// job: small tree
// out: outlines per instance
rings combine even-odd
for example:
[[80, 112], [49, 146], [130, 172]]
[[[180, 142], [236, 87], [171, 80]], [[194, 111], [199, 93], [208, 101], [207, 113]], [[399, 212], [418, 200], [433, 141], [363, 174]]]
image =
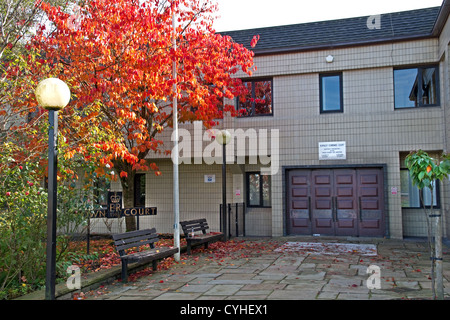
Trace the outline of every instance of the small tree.
[[422, 192], [420, 195], [426, 217], [428, 234], [428, 244], [430, 252], [431, 266], [431, 273], [433, 296], [434, 299], [443, 299], [443, 272], [442, 268], [443, 264], [442, 255], [442, 221], [441, 212], [435, 212], [433, 208], [433, 192], [436, 180], [442, 180], [450, 175], [450, 154], [444, 154], [441, 160], [434, 159], [425, 152], [421, 150], [410, 153], [406, 158], [405, 164], [409, 170], [412, 181], [419, 189], [429, 188], [431, 192], [431, 199], [429, 208], [424, 204]]

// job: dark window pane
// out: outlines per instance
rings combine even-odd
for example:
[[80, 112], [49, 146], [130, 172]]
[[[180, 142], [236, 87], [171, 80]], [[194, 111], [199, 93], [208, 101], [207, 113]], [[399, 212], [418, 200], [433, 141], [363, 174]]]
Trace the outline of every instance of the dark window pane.
[[103, 178], [98, 178], [95, 183], [94, 194], [94, 202], [96, 205], [96, 207], [106, 208], [107, 207], [108, 199], [108, 192], [110, 189], [110, 182], [107, 180]]
[[428, 105], [437, 104], [437, 83], [436, 79], [437, 77], [436, 72], [436, 68], [427, 68], [422, 70], [422, 104], [424, 105]]
[[266, 114], [272, 114], [272, 98], [271, 81], [259, 81], [255, 83], [255, 115]]
[[249, 205], [252, 206], [259, 206], [260, 204], [260, 175], [258, 174], [249, 174]]
[[262, 192], [263, 202], [262, 200], [262, 205], [266, 207], [270, 207], [271, 205], [271, 176], [269, 175], [262, 175], [262, 188], [263, 186]]
[[137, 207], [145, 207], [145, 174], [136, 174], [134, 183], [135, 189], [134, 206]]
[[238, 98], [238, 108], [240, 116], [268, 115], [272, 114], [272, 80], [265, 80], [263, 81], [252, 81], [242, 82], [246, 89]]
[[395, 104], [395, 108], [405, 108], [418, 107], [432, 105], [439, 105], [438, 67], [428, 67], [426, 68], [415, 68], [394, 70], [394, 82]]
[[[421, 191], [420, 191], [418, 187], [413, 184], [408, 170], [401, 170], [401, 203], [402, 207], [409, 208], [418, 208], [422, 207], [421, 202], [423, 202], [425, 206], [429, 207], [431, 203], [431, 192], [430, 188], [425, 188]], [[436, 207], [438, 203], [438, 198], [437, 186], [435, 182], [433, 184], [433, 206]], [[421, 194], [422, 192], [422, 201], [420, 193]]]
[[334, 75], [332, 76], [322, 76], [321, 79], [321, 111], [342, 111], [341, 102], [341, 77], [338, 75]]
[[414, 107], [418, 105], [418, 93], [417, 89], [418, 75], [418, 69], [404, 69], [400, 70], [394, 70], [394, 79], [395, 101], [395, 108], [403, 108]]

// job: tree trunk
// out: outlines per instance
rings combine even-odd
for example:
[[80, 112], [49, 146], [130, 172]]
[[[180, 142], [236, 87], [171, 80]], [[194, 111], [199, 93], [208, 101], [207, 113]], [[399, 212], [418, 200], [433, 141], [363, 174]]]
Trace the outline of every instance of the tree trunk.
[[[123, 204], [124, 208], [134, 208], [134, 182], [135, 174], [132, 170], [132, 172], [128, 172], [128, 176], [121, 178], [121, 182], [123, 194]], [[132, 231], [136, 230], [136, 217], [132, 216], [125, 217], [126, 231]]]
[[444, 299], [443, 283], [443, 262], [442, 257], [443, 259], [442, 252], [442, 223], [441, 214], [437, 214], [435, 218], [435, 258], [436, 280], [436, 297], [439, 301]]

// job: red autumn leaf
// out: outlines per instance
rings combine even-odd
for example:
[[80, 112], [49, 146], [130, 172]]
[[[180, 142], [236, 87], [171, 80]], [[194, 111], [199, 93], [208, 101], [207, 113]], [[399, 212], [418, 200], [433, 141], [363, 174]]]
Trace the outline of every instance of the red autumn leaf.
[[120, 177], [122, 178], [126, 178], [128, 176], [127, 172], [123, 171], [120, 172]]
[[254, 48], [259, 40], [260, 36], [258, 35], [256, 35], [252, 38], [251, 43], [251, 47]]

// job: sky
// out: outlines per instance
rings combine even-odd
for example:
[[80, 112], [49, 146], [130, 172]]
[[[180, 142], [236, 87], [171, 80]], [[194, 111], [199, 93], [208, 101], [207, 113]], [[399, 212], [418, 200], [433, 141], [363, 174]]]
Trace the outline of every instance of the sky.
[[219, 17], [214, 24], [216, 31], [229, 31], [301, 23], [338, 19], [363, 16], [368, 16], [401, 11], [438, 6], [442, 4], [443, 0], [217, 0], [219, 5]]

